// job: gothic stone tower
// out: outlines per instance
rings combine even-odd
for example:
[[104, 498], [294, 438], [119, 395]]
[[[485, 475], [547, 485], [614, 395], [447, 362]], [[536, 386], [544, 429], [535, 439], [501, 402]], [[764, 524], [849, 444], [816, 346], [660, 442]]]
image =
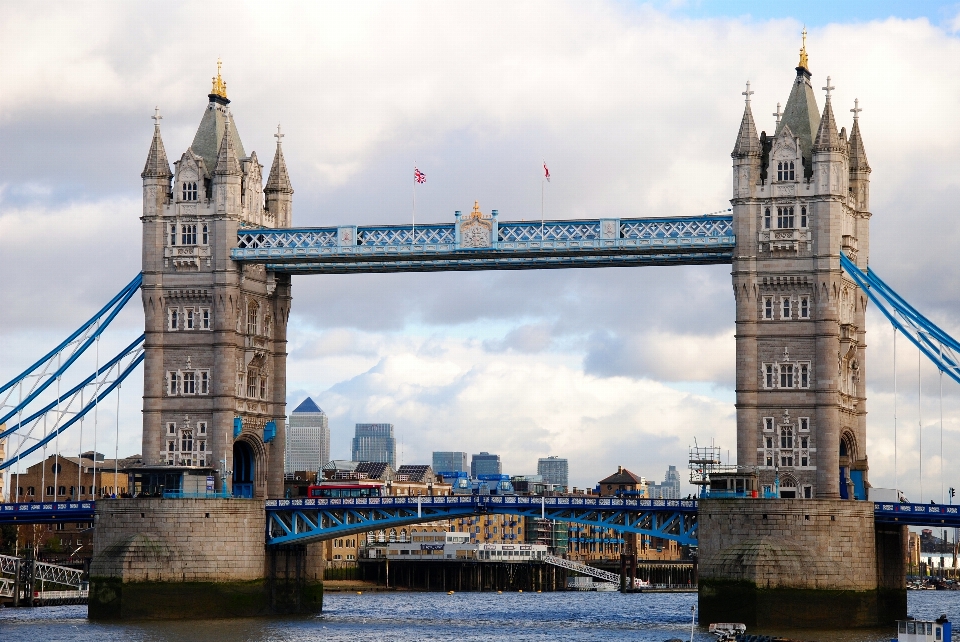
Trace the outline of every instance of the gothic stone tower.
[[198, 489], [189, 482], [212, 474], [217, 489], [243, 497], [282, 496], [285, 400], [286, 336], [291, 297], [289, 276], [266, 272], [262, 266], [242, 266], [229, 259], [240, 227], [290, 227], [292, 191], [281, 148], [279, 131], [275, 156], [265, 190], [256, 153], [246, 155], [228, 105], [226, 87], [219, 70], [193, 144], [185, 151], [171, 173], [160, 134], [159, 117], [143, 174], [143, 296], [145, 327], [143, 458], [158, 485], [172, 473], [180, 474], [185, 492]]
[[762, 487], [784, 498], [866, 498], [865, 311], [867, 298], [840, 267], [841, 251], [863, 269], [869, 257], [869, 169], [860, 133], [856, 106], [849, 140], [844, 128], [838, 132], [831, 103], [829, 76], [822, 117], [817, 107], [804, 46], [784, 113], [777, 109], [777, 129], [772, 139], [762, 132], [758, 137], [751, 110], [748, 82], [745, 108], [733, 156], [733, 218], [737, 241], [732, 274], [736, 305], [737, 463], [758, 470]]

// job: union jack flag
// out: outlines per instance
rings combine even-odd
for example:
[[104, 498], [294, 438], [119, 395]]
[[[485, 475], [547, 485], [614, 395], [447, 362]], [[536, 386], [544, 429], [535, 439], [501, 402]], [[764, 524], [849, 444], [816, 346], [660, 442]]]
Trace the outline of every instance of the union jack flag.
[[415, 167], [415, 182], [420, 184], [425, 183], [426, 178], [425, 174], [421, 172], [418, 168]]
[[543, 167], [545, 172], [545, 178], [549, 183], [551, 177], [550, 172], [544, 161]]

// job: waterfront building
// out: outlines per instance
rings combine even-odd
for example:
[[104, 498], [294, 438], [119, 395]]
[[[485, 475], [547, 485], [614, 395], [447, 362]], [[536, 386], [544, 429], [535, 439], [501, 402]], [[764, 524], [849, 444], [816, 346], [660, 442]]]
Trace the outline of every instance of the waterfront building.
[[558, 485], [562, 486], [565, 489], [569, 487], [568, 480], [568, 459], [555, 456], [538, 459], [538, 474], [542, 476], [544, 483]]
[[440, 451], [434, 451], [432, 454], [432, 466], [434, 471], [441, 472], [468, 472], [468, 457], [466, 452]]
[[352, 459], [356, 461], [377, 462], [388, 463], [391, 467], [396, 468], [396, 441], [394, 437], [394, 425], [382, 423], [376, 424], [371, 424], [358, 423], [355, 427], [355, 436], [352, 442]]
[[502, 469], [500, 456], [496, 454], [492, 454], [484, 451], [478, 454], [472, 455], [471, 466], [471, 476], [478, 479], [480, 475], [502, 475]]
[[615, 496], [625, 494], [629, 494], [630, 497], [649, 498], [648, 485], [645, 478], [638, 476], [620, 465], [617, 472], [601, 480], [598, 484], [598, 494], [601, 496]]
[[288, 423], [285, 450], [284, 469], [285, 473], [293, 473], [297, 471], [317, 471], [324, 464], [330, 460], [330, 433], [327, 416], [309, 396], [291, 413]]
[[439, 561], [472, 560], [484, 562], [512, 562], [516, 563], [542, 560], [548, 553], [547, 546], [536, 544], [477, 543], [472, 540], [469, 533], [459, 532], [414, 533], [409, 543], [395, 542], [379, 550], [380, 556], [390, 559], [408, 561]]
[[465, 517], [451, 520], [456, 530], [470, 534], [471, 541], [481, 543], [493, 543], [497, 542], [510, 543], [517, 543], [524, 542], [525, 522], [525, 517], [513, 515], [485, 514], [483, 515]]
[[80, 500], [94, 500], [101, 497], [120, 496], [130, 492], [130, 486], [127, 469], [140, 461], [140, 454], [118, 460], [106, 460], [101, 453], [86, 452], [80, 457], [67, 457], [54, 455], [27, 468], [24, 472], [10, 474], [9, 502], [34, 502]]

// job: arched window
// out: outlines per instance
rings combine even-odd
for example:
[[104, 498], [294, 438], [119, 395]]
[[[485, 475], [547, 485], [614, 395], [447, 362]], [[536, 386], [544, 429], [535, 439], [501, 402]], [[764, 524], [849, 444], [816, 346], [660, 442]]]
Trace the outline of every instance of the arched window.
[[807, 228], [807, 208], [804, 206], [801, 207], [800, 222], [800, 228]]
[[258, 305], [254, 300], [248, 303], [247, 324], [247, 330], [248, 334], [253, 335], [257, 333], [258, 325]]
[[793, 449], [793, 435], [792, 426], [785, 426], [781, 427], [780, 438], [781, 443], [780, 445], [781, 449]]
[[777, 178], [778, 182], [784, 180], [783, 163], [784, 162], [778, 162]]
[[795, 180], [794, 162], [792, 160], [789, 164], [789, 176], [788, 180]]
[[205, 223], [202, 227], [202, 244], [207, 246], [209, 242], [208, 227]]
[[769, 208], [765, 208], [764, 217], [764, 229], [770, 229], [771, 225], [771, 209]]

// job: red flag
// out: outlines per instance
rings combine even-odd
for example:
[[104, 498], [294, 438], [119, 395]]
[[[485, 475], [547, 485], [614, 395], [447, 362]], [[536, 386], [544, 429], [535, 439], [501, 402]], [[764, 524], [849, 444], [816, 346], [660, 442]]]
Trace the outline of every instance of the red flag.
[[544, 161], [543, 166], [545, 173], [545, 178], [549, 183], [551, 176], [549, 170]]
[[415, 167], [415, 182], [420, 184], [425, 183], [426, 178], [425, 174], [421, 172], [418, 168]]

